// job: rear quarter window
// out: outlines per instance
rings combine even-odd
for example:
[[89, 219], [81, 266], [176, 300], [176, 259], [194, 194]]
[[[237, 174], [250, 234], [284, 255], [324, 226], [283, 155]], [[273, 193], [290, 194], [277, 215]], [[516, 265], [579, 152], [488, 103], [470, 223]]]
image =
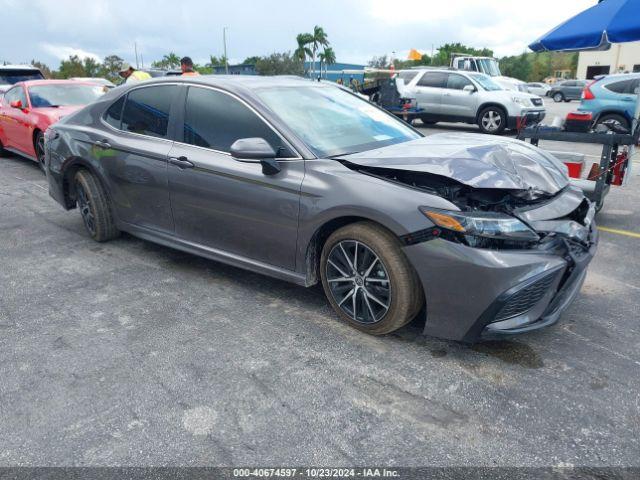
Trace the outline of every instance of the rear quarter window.
[[[176, 86], [172, 85], [162, 85], [160, 86], [152, 86], [134, 89], [128, 93], [122, 113], [121, 129], [133, 133], [160, 138], [167, 138], [168, 130], [170, 108], [173, 101], [178, 90]], [[115, 117], [113, 121], [118, 121]]]
[[637, 84], [637, 80], [635, 83], [633, 79], [627, 79], [629, 80], [624, 80], [611, 83], [605, 86], [606, 89], [612, 92], [620, 94], [632, 94], [634, 89], [634, 83]]

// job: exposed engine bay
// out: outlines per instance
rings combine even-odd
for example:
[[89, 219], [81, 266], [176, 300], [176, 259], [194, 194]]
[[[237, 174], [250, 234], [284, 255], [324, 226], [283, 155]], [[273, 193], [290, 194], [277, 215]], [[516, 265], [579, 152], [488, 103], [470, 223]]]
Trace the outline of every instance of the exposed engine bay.
[[[498, 212], [517, 217], [540, 236], [536, 241], [526, 240], [511, 240], [486, 238], [437, 230], [438, 236], [478, 248], [501, 249], [518, 249], [549, 248], [560, 239], [564, 239], [578, 249], [586, 250], [590, 247], [589, 230], [595, 211], [590, 202], [578, 191], [569, 186], [555, 194], [549, 194], [532, 188], [526, 190], [491, 188], [475, 188], [449, 178], [429, 173], [376, 167], [364, 167], [343, 160], [344, 165], [353, 170], [444, 198], [457, 206], [462, 211]], [[423, 235], [412, 236], [412, 241], [428, 239], [427, 232], [419, 232]]]
[[537, 190], [515, 190], [483, 188], [474, 188], [449, 178], [424, 172], [415, 172], [374, 167], [373, 168], [363, 167], [343, 162], [347, 167], [360, 172], [424, 191], [444, 198], [453, 203], [462, 210], [473, 210], [498, 211], [511, 214], [516, 208], [530, 206], [548, 200], [554, 196]]

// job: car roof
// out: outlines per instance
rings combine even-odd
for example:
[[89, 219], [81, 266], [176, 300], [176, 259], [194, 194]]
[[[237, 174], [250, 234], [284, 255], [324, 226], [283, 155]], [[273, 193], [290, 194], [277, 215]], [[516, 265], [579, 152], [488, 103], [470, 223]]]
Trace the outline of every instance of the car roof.
[[5, 70], [26, 70], [41, 71], [36, 67], [32, 65], [6, 64], [8, 65], [0, 65], [0, 71]]
[[611, 74], [601, 77], [599, 80], [606, 82], [609, 81], [616, 81], [628, 79], [634, 79], [640, 77], [640, 72], [636, 72], [632, 73], [627, 73]]
[[28, 88], [33, 86], [52, 85], [88, 85], [97, 85], [96, 82], [87, 81], [65, 80], [49, 80], [45, 79], [43, 80], [29, 80], [21, 82], [18, 82], [14, 85], [23, 85]]
[[169, 76], [157, 77], [137, 83], [127, 84], [115, 89], [110, 92], [118, 92], [145, 85], [160, 85], [164, 83], [175, 83], [196, 84], [221, 88], [236, 93], [249, 93], [254, 90], [271, 87], [303, 87], [330, 88], [332, 85], [295, 76], [270, 76], [248, 75], [231, 75], [214, 74], [210, 75], [188, 76]]

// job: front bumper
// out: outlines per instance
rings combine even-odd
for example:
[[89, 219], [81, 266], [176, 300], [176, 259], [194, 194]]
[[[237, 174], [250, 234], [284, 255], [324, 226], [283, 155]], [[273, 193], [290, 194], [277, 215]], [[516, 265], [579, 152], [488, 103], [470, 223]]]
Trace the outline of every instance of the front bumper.
[[548, 326], [556, 322], [578, 294], [586, 275], [586, 269], [597, 249], [597, 231], [593, 223], [590, 230], [589, 248], [572, 248], [570, 242], [560, 239], [550, 250], [496, 250], [478, 249], [441, 239], [436, 239], [408, 246], [404, 250], [421, 279], [426, 299], [426, 320], [424, 333], [433, 336], [472, 343], [482, 339], [500, 336], [517, 334]]
[[521, 114], [510, 116], [508, 117], [507, 128], [512, 129], [520, 129], [527, 125], [534, 125], [539, 123], [545, 118], [546, 114], [546, 110], [544, 109], [528, 110], [524, 110], [519, 113]]

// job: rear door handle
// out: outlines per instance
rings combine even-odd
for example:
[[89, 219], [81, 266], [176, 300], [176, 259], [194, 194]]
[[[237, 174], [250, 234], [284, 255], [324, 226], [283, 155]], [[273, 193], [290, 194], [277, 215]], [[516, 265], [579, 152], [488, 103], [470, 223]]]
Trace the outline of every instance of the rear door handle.
[[169, 159], [169, 163], [178, 167], [181, 169], [193, 168], [196, 166], [184, 156], [181, 156], [176, 158], [174, 157], [170, 157]]
[[96, 141], [95, 140], [94, 145], [100, 148], [108, 149], [112, 147], [111, 146], [106, 140], [102, 140], [100, 141]]

